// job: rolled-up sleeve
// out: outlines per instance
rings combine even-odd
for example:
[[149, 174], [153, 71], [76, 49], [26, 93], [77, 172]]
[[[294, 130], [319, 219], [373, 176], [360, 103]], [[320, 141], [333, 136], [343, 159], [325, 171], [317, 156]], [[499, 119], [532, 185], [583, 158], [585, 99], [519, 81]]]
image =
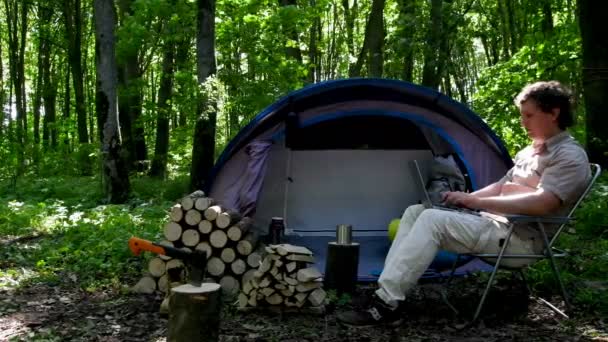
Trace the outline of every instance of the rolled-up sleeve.
[[544, 190], [549, 191], [555, 195], [564, 203], [570, 203], [575, 201], [586, 186], [590, 175], [590, 171], [588, 161], [583, 149], [577, 148], [563, 148], [556, 152], [555, 156], [543, 171], [538, 186]]

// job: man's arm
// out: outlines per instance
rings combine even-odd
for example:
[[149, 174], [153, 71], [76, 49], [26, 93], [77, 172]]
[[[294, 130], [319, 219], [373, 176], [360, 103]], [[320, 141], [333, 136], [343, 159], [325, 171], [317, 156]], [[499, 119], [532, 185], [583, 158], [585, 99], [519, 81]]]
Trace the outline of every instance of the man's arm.
[[479, 209], [506, 214], [517, 214], [537, 216], [541, 216], [549, 214], [555, 211], [560, 206], [561, 202], [556, 195], [549, 191], [540, 188], [532, 192], [507, 195], [500, 196], [480, 197], [470, 194], [459, 192], [452, 192], [446, 193], [445, 198], [447, 203], [475, 209]]
[[499, 181], [491, 184], [481, 189], [471, 193], [471, 195], [478, 197], [484, 197], [497, 196], [501, 194], [502, 188], [502, 182]]

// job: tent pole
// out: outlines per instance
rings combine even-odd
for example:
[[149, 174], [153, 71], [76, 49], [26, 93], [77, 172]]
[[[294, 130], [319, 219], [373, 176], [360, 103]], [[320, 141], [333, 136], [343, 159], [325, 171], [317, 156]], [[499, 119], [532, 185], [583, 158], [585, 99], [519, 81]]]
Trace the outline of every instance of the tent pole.
[[285, 235], [289, 235], [293, 233], [288, 221], [287, 214], [287, 205], [289, 189], [289, 185], [292, 180], [291, 177], [291, 164], [292, 152], [290, 148], [287, 148], [286, 167], [285, 185], [284, 190], [283, 213], [283, 218], [285, 226]]

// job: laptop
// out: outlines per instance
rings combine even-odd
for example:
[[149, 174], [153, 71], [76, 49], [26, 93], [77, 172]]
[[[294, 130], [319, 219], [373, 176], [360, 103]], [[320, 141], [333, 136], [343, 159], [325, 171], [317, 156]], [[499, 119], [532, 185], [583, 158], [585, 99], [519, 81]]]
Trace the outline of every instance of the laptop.
[[426, 188], [424, 178], [421, 171], [417, 160], [413, 160], [414, 167], [416, 171], [419, 185], [425, 197], [422, 199], [423, 205], [427, 208], [437, 209], [465, 213], [474, 215], [481, 216], [480, 212], [475, 210], [454, 206], [441, 205], [433, 204], [430, 198], [430, 196]]

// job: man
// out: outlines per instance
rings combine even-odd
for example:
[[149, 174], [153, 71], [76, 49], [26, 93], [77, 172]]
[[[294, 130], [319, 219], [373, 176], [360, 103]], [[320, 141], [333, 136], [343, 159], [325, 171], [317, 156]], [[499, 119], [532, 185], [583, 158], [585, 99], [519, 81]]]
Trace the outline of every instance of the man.
[[[585, 151], [565, 129], [574, 123], [570, 92], [557, 81], [531, 83], [525, 87], [514, 101], [520, 112], [522, 125], [533, 142], [517, 154], [514, 161], [515, 165], [502, 179], [473, 193], [449, 192], [443, 194], [444, 203], [497, 213], [541, 216], [546, 215], [565, 215], [587, 186], [590, 178], [590, 171]], [[421, 205], [413, 205], [406, 209], [401, 220], [398, 232], [385, 260], [385, 267], [378, 281], [379, 287], [366, 310], [345, 312], [337, 316], [339, 320], [349, 325], [398, 324], [400, 320], [398, 308], [408, 290], [414, 286], [433, 260], [438, 250], [442, 249], [457, 253], [497, 253], [507, 234], [507, 224], [482, 216], [437, 209], [426, 209]], [[542, 239], [537, 231], [524, 227], [517, 227], [505, 252], [526, 254], [543, 250]], [[520, 265], [530, 261], [505, 260], [503, 264]], [[553, 232], [549, 226], [548, 234]]]

